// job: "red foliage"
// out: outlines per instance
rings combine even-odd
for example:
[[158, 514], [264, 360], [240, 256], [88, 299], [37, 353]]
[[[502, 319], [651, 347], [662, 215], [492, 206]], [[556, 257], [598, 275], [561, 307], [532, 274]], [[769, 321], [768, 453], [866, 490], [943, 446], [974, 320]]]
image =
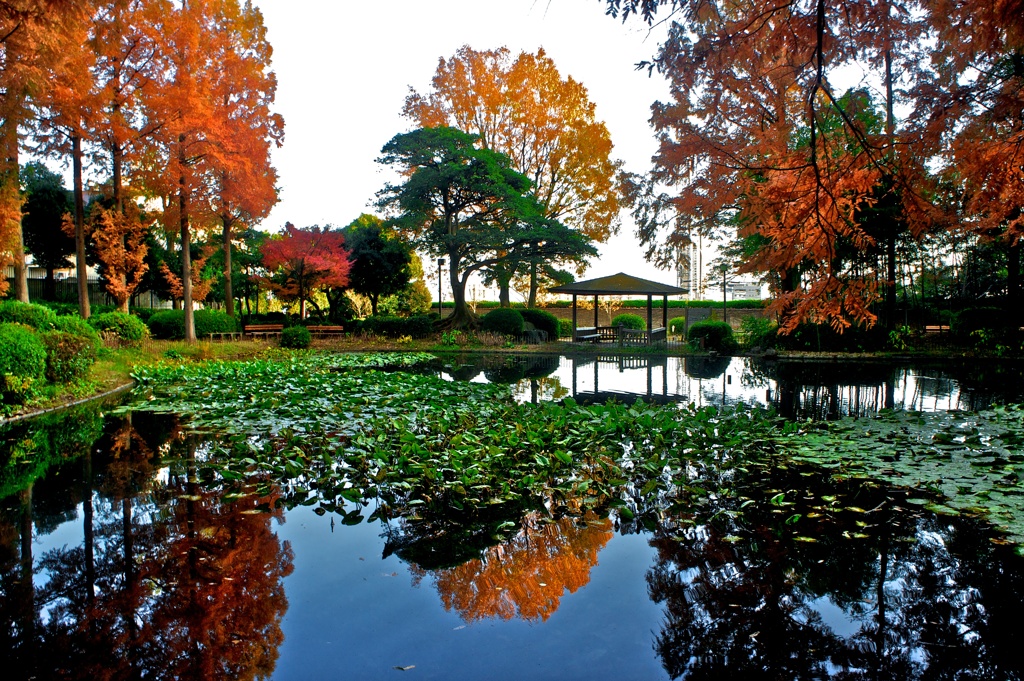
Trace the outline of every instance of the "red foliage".
[[268, 282], [279, 298], [286, 301], [298, 301], [300, 305], [300, 316], [305, 317], [305, 303], [316, 289], [341, 288], [348, 285], [350, 265], [349, 254], [344, 247], [344, 238], [341, 232], [315, 226], [300, 229], [287, 222], [283, 233], [268, 240], [261, 249], [265, 267], [274, 274]]

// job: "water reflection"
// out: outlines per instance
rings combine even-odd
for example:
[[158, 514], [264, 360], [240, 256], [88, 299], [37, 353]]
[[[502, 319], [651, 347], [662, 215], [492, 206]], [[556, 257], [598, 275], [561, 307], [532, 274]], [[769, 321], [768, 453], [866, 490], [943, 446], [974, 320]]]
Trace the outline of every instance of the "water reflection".
[[786, 417], [832, 419], [844, 416], [868, 416], [884, 409], [922, 410], [981, 410], [997, 402], [1015, 402], [1024, 399], [1024, 367], [1015, 364], [978, 362], [910, 365], [880, 361], [779, 361], [714, 356], [668, 357], [652, 355], [598, 355], [556, 356], [534, 355], [478, 355], [446, 360], [443, 374], [454, 380], [470, 380], [512, 384], [518, 400], [527, 401], [558, 400], [568, 396], [582, 403], [637, 400], [728, 406], [739, 404], [770, 406]]
[[[281, 621], [287, 606], [282, 580], [292, 569], [292, 555], [272, 531], [271, 521], [283, 515], [256, 512], [256, 506], [274, 500], [253, 497], [222, 503], [218, 489], [206, 489], [198, 483], [199, 444], [194, 438], [180, 437], [174, 419], [136, 414], [130, 418], [108, 419], [96, 443], [56, 453], [57, 459], [78, 459], [55, 466], [45, 478], [28, 482], [0, 506], [0, 615], [8, 625], [0, 645], [6, 663], [24, 678], [180, 678], [213, 679], [266, 678], [273, 672], [282, 638]], [[6, 435], [5, 457], [41, 431], [27, 428]]]
[[513, 538], [485, 550], [481, 556], [452, 567], [429, 570], [414, 564], [409, 567], [417, 584], [426, 577], [432, 581], [446, 610], [455, 610], [465, 622], [470, 623], [492, 618], [507, 620], [517, 618], [532, 622], [545, 621], [558, 609], [563, 593], [574, 594], [589, 582], [591, 569], [597, 564], [598, 554], [613, 536], [611, 520], [599, 519], [590, 514], [582, 518], [563, 518], [554, 522], [547, 522], [536, 512], [524, 517], [520, 532]]
[[[15, 678], [329, 678], [342, 672], [357, 678], [381, 678], [399, 664], [413, 664], [422, 678], [564, 677], [578, 669], [595, 678], [643, 678], [859, 679], [1024, 678], [1017, 610], [1024, 596], [1024, 563], [1007, 548], [993, 543], [981, 523], [937, 517], [908, 503], [902, 492], [861, 480], [832, 481], [815, 469], [785, 461], [695, 462], [659, 496], [635, 490], [630, 513], [616, 516], [581, 515], [570, 493], [556, 505], [493, 504], [476, 513], [439, 517], [422, 508], [380, 525], [347, 526], [306, 507], [274, 509], [279, 494], [241, 496], [202, 481], [209, 443], [185, 432], [176, 418], [142, 413], [104, 420], [98, 407], [2, 432], [0, 454], [0, 653]], [[721, 375], [708, 378], [715, 366], [681, 365], [691, 380], [718, 382], [736, 367], [731, 360]], [[306, 536], [303, 551], [294, 556], [286, 536]], [[530, 650], [538, 668], [524, 671], [521, 650]], [[411, 585], [398, 579], [400, 558], [414, 577]], [[587, 663], [598, 648], [608, 652], [601, 666]], [[661, 379], [657, 363], [636, 369]], [[304, 577], [287, 579], [297, 564]]]

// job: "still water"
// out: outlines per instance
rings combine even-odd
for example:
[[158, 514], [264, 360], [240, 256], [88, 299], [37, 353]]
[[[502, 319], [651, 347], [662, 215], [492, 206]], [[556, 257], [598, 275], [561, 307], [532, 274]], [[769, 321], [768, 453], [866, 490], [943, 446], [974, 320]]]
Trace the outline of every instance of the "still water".
[[923, 411], [984, 409], [994, 403], [1018, 402], [1024, 399], [1024, 365], [982, 360], [951, 360], [938, 363], [901, 364], [888, 361], [770, 361], [739, 357], [685, 357], [601, 355], [576, 356], [542, 355], [472, 355], [446, 358], [443, 374], [455, 380], [513, 383], [519, 399], [529, 401], [574, 398], [582, 402], [616, 400], [630, 402], [638, 398], [663, 402], [693, 403], [698, 406], [747, 404], [773, 408], [785, 417], [833, 418], [848, 415], [870, 415], [884, 408]]
[[[6, 678], [119, 679], [397, 679], [668, 679], [863, 679], [1024, 678], [1018, 608], [1024, 599], [1024, 561], [976, 521], [938, 517], [908, 504], [901, 492], [863, 481], [826, 482], [812, 470], [793, 466], [723, 470], [716, 474], [740, 498], [768, 500], [781, 489], [815, 525], [801, 537], [786, 530], [784, 515], [766, 500], [738, 507], [712, 495], [701, 506], [661, 516], [654, 524], [591, 515], [545, 522], [533, 511], [512, 519], [519, 529], [512, 539], [471, 551], [445, 540], [415, 518], [344, 525], [340, 516], [309, 507], [276, 508], [274, 487], [262, 498], [238, 498], [202, 481], [199, 469], [214, 436], [191, 434], [178, 418], [141, 412], [112, 418], [97, 404], [3, 430], [0, 465], [0, 647]], [[985, 398], [969, 381], [931, 369], [901, 369], [845, 385], [821, 379], [786, 388], [787, 376], [727, 360], [720, 371], [673, 359], [639, 366], [576, 365], [562, 357], [551, 371], [505, 360], [476, 370], [462, 360], [450, 372], [463, 379], [515, 380], [522, 399], [634, 391], [714, 404], [716, 399], [777, 404], [785, 393], [801, 411], [826, 414], [887, 406], [959, 408]], [[632, 382], [615, 385], [616, 372]]]

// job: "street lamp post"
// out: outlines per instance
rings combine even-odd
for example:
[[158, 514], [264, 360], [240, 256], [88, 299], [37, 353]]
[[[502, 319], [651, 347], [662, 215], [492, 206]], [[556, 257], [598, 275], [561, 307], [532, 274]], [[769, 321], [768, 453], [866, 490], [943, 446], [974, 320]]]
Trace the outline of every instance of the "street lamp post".
[[442, 305], [443, 295], [442, 283], [443, 281], [443, 269], [446, 263], [445, 258], [439, 258], [437, 262], [438, 264], [438, 288], [439, 292], [438, 305], [438, 309], [439, 317], [443, 317]]

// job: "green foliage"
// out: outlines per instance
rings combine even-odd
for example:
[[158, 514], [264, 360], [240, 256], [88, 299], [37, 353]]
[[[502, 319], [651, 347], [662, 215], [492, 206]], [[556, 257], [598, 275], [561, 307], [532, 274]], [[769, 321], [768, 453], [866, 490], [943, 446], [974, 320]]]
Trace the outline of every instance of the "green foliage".
[[861, 326], [851, 326], [840, 333], [829, 325], [801, 324], [790, 334], [777, 336], [778, 347], [794, 350], [834, 352], [857, 352], [882, 350], [888, 346], [888, 335], [880, 325], [869, 328]]
[[149, 329], [139, 318], [133, 315], [115, 311], [92, 316], [88, 321], [90, 325], [100, 332], [113, 334], [119, 341], [128, 345], [137, 345], [149, 336]]
[[23, 206], [22, 228], [26, 250], [34, 255], [35, 264], [49, 270], [68, 266], [68, 257], [76, 252], [74, 239], [65, 234], [62, 228], [64, 214], [73, 212], [74, 208], [70, 193], [65, 189], [61, 175], [54, 173], [41, 163], [31, 161], [22, 168], [22, 181], [25, 187], [26, 200]]
[[534, 328], [546, 332], [549, 340], [554, 341], [560, 336], [560, 328], [559, 319], [552, 314], [543, 310], [535, 309], [523, 309], [518, 311], [525, 322], [533, 324]]
[[364, 333], [394, 338], [400, 338], [406, 336], [413, 338], [425, 338], [433, 333], [433, 323], [436, 315], [425, 314], [409, 317], [375, 316], [367, 317], [359, 322], [357, 330]]
[[559, 319], [559, 338], [572, 338], [574, 333], [573, 323], [571, 319]]
[[[153, 337], [158, 339], [179, 340], [184, 339], [184, 310], [162, 310], [151, 315], [149, 319], [149, 329]], [[203, 309], [194, 311], [194, 321], [196, 337], [202, 339], [212, 333], [238, 331], [239, 327], [236, 319], [228, 315], [224, 311]]]
[[517, 336], [522, 333], [524, 326], [524, 318], [520, 311], [510, 308], [498, 308], [485, 315], [481, 320], [481, 326], [482, 330], [508, 336]]
[[646, 330], [647, 324], [646, 319], [636, 314], [626, 313], [618, 315], [611, 320], [611, 326], [616, 327], [620, 325], [628, 329], [641, 330]]
[[57, 318], [56, 314], [50, 309], [41, 305], [21, 302], [17, 300], [7, 299], [0, 302], [0, 323], [15, 323], [22, 324], [41, 331], [52, 329]]
[[759, 348], [766, 349], [775, 347], [777, 340], [777, 325], [773, 320], [761, 317], [748, 316], [741, 319], [741, 329], [745, 336], [745, 346], [751, 348]]
[[96, 346], [91, 339], [63, 331], [53, 331], [42, 332], [41, 337], [46, 352], [45, 367], [45, 378], [52, 383], [70, 383], [86, 377], [96, 357]]
[[727, 322], [706, 320], [697, 322], [689, 326], [688, 342], [691, 348], [695, 349], [701, 347], [701, 340], [703, 340], [702, 348], [706, 350], [714, 350], [720, 352], [733, 352], [737, 346], [731, 326]]
[[381, 218], [364, 213], [342, 230], [352, 264], [349, 274], [349, 287], [355, 292], [369, 297], [376, 313], [379, 297], [400, 293], [410, 281], [411, 247], [385, 226]]
[[888, 343], [890, 348], [897, 351], [906, 351], [912, 349], [911, 343], [912, 335], [912, 330], [907, 326], [902, 326], [898, 328], [891, 330], [888, 335]]
[[950, 331], [961, 339], [969, 339], [975, 331], [988, 330], [988, 337], [1006, 336], [1018, 326], [1018, 320], [1012, 315], [1008, 315], [1003, 309], [996, 307], [975, 307], [962, 310], [953, 316], [950, 327]]
[[0, 379], [3, 383], [0, 387], [4, 403], [20, 404], [30, 397], [35, 383], [43, 378], [46, 367], [46, 350], [38, 334], [26, 325], [14, 323], [1, 323], [0, 328]]
[[101, 341], [98, 332], [85, 320], [75, 314], [73, 315], [61, 315], [56, 318], [53, 326], [54, 330], [65, 332], [82, 338], [88, 340], [94, 352], [98, 351], [101, 346]]
[[[706, 308], [721, 309], [723, 305], [722, 300], [677, 300], [669, 299], [667, 308]], [[759, 309], [765, 307], [771, 301], [756, 299], [743, 299], [741, 300], [730, 300], [726, 302], [726, 308], [733, 309]], [[646, 308], [646, 299], [627, 299], [619, 302], [621, 308]], [[652, 302], [652, 307], [658, 309], [662, 308], [662, 300], [655, 298]], [[565, 304], [560, 306], [571, 306], [571, 301], [558, 301]]]
[[311, 335], [307, 327], [301, 326], [294, 326], [283, 329], [280, 340], [281, 347], [293, 349], [304, 349], [308, 348], [311, 342]]
[[667, 329], [669, 334], [676, 335], [683, 335], [686, 329], [685, 317], [676, 317], [669, 320]]

